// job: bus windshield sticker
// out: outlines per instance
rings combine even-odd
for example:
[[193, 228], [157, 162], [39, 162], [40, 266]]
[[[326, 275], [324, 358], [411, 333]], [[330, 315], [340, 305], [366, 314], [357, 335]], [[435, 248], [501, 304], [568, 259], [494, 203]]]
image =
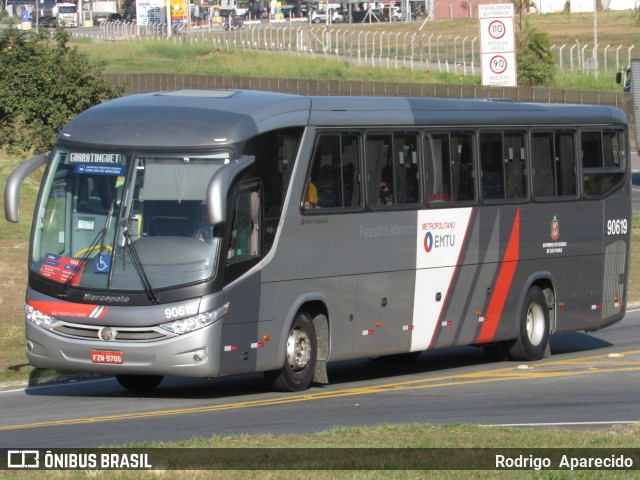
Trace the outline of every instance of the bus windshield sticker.
[[73, 287], [79, 285], [82, 274], [82, 270], [83, 262], [77, 259], [50, 253], [46, 253], [44, 257], [40, 271], [41, 275], [57, 282], [64, 283], [71, 277], [75, 270], [80, 269], [80, 270], [75, 276], [72, 282]]
[[111, 266], [112, 260], [112, 256], [109, 254], [98, 254], [94, 263], [94, 273], [109, 273]]
[[79, 164], [74, 165], [74, 174], [99, 175], [120, 176], [124, 176], [126, 166], [110, 165]]
[[73, 164], [102, 164], [119, 165], [123, 163], [123, 157], [121, 154], [113, 153], [109, 154], [105, 153], [79, 153], [75, 152], [69, 154], [69, 162]]

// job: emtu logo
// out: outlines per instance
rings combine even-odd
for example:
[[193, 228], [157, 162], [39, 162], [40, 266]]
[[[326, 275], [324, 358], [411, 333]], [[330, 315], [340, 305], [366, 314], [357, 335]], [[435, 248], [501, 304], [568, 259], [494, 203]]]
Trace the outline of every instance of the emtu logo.
[[455, 234], [441, 234], [433, 235], [431, 231], [427, 231], [424, 238], [424, 248], [427, 253], [431, 252], [433, 248], [450, 248], [455, 246]]
[[433, 236], [431, 232], [427, 232], [424, 238], [424, 248], [427, 253], [428, 253], [432, 250], [434, 241]]

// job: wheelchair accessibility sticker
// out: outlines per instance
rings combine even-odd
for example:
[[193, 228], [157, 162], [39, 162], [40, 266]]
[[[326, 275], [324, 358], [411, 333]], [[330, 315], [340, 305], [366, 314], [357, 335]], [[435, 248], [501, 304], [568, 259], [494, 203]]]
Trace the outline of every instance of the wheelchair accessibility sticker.
[[110, 270], [112, 259], [112, 255], [108, 254], [100, 254], [95, 257], [94, 266], [94, 273], [108, 273]]

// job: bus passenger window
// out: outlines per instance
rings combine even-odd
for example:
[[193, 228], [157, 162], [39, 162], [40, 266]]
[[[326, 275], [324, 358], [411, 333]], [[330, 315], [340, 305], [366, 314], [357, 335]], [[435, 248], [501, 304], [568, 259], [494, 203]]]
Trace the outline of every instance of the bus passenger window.
[[450, 133], [441, 133], [425, 134], [425, 154], [427, 177], [427, 201], [432, 205], [448, 202], [470, 201], [475, 199], [473, 156], [473, 147], [472, 134], [464, 132], [454, 132]]
[[532, 137], [532, 155], [533, 179], [533, 189], [535, 197], [549, 197], [555, 195], [554, 168], [553, 133], [535, 133]]
[[480, 141], [483, 199], [525, 199], [527, 194], [526, 169], [526, 155], [524, 134], [519, 132], [505, 132], [503, 133], [482, 133]]
[[504, 190], [502, 137], [502, 133], [483, 133], [480, 137], [480, 154], [482, 185], [482, 197], [486, 200], [501, 199], [505, 198]]
[[527, 197], [526, 178], [526, 160], [524, 135], [521, 133], [505, 133], [503, 142], [505, 147], [504, 156], [505, 160], [504, 164], [506, 189], [507, 198], [516, 199], [521, 199]]
[[582, 158], [583, 188], [584, 193], [587, 197], [604, 195], [624, 181], [626, 167], [624, 146], [627, 142], [622, 131], [609, 130], [607, 131], [588, 131], [582, 132], [581, 139]]
[[310, 172], [303, 191], [302, 206], [304, 210], [310, 210], [316, 208], [341, 208], [356, 207], [361, 205], [359, 156], [358, 154], [359, 138], [358, 134], [343, 133], [339, 134], [323, 134], [318, 137]]
[[367, 169], [369, 200], [370, 205], [379, 206], [390, 205], [418, 204], [420, 198], [417, 141], [417, 135], [412, 133], [398, 133], [388, 134], [372, 134], [367, 136]]
[[555, 134], [555, 164], [557, 192], [557, 196], [570, 196], [575, 197], [577, 193], [577, 179], [576, 181], [577, 170], [575, 150], [575, 136], [573, 132], [561, 132]]
[[532, 154], [533, 186], [533, 193], [536, 198], [547, 197], [576, 197], [576, 167], [574, 143], [574, 132], [537, 132], [532, 135], [531, 150]]

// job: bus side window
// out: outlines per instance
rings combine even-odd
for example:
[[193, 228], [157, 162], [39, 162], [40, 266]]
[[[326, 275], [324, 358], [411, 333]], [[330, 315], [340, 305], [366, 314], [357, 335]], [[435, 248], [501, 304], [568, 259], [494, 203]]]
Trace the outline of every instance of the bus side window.
[[532, 135], [531, 153], [532, 151], [533, 191], [535, 198], [546, 197], [576, 197], [576, 167], [574, 143], [574, 132], [537, 132]]
[[395, 201], [394, 184], [392, 176], [392, 136], [389, 134], [372, 134], [367, 136], [366, 145], [366, 159], [368, 187], [368, 199], [369, 205], [377, 206], [382, 205], [392, 205]]
[[296, 127], [268, 131], [249, 140], [245, 145], [242, 152], [243, 155], [253, 155], [255, 159], [254, 167], [256, 176], [261, 179], [263, 185], [262, 194], [262, 201], [264, 216], [263, 220], [264, 224], [262, 240], [263, 244], [263, 253], [267, 253], [271, 248], [275, 239], [291, 175], [303, 132], [301, 128]]
[[369, 204], [376, 206], [416, 204], [420, 201], [417, 141], [417, 134], [399, 132], [393, 133], [371, 134], [367, 136], [367, 146], [366, 153], [369, 199]]
[[560, 132], [555, 134], [555, 165], [557, 192], [557, 196], [568, 196], [575, 197], [577, 193], [577, 179], [576, 181], [577, 170], [575, 150], [575, 134], [572, 132]]
[[517, 133], [504, 133], [504, 170], [507, 198], [514, 199], [522, 199], [527, 196], [525, 138], [524, 134], [516, 132]]
[[404, 134], [394, 134], [393, 151], [394, 174], [396, 187], [396, 200], [397, 204], [415, 204], [419, 203], [420, 194], [419, 189], [418, 153], [417, 146], [417, 135], [409, 133]]
[[532, 137], [532, 144], [531, 148], [532, 152], [533, 182], [533, 191], [535, 197], [550, 197], [555, 195], [554, 168], [553, 133], [548, 132], [542, 133], [534, 133]]
[[483, 133], [480, 138], [481, 164], [483, 199], [487, 200], [500, 199], [523, 199], [527, 196], [525, 135], [520, 132], [513, 132], [495, 133]]
[[443, 133], [425, 134], [425, 153], [427, 177], [427, 200], [431, 205], [443, 203], [462, 201], [471, 201], [475, 199], [472, 133], [464, 132], [454, 132], [450, 133]]
[[261, 210], [260, 194], [258, 190], [246, 190], [240, 192], [236, 199], [236, 204], [234, 212], [233, 229], [232, 229], [228, 254], [228, 264], [233, 264], [246, 261], [259, 256], [261, 252], [260, 239], [259, 235], [260, 231]]
[[482, 184], [482, 198], [486, 200], [501, 199], [505, 198], [504, 188], [503, 167], [502, 133], [483, 133], [480, 137], [480, 156]]
[[453, 172], [452, 179], [452, 201], [471, 201], [475, 199], [475, 195], [473, 141], [473, 137], [471, 133], [461, 133], [451, 134], [451, 151], [453, 155], [451, 160], [451, 164]]
[[606, 130], [608, 131], [583, 131], [581, 137], [583, 188], [584, 193], [587, 197], [603, 195], [623, 182], [626, 170], [624, 145], [627, 145], [622, 131]]
[[359, 155], [358, 156], [359, 135], [348, 133], [339, 134], [323, 134], [318, 137], [312, 162], [310, 173], [303, 192], [302, 206], [304, 210], [310, 210], [316, 208], [343, 208], [361, 206]]

